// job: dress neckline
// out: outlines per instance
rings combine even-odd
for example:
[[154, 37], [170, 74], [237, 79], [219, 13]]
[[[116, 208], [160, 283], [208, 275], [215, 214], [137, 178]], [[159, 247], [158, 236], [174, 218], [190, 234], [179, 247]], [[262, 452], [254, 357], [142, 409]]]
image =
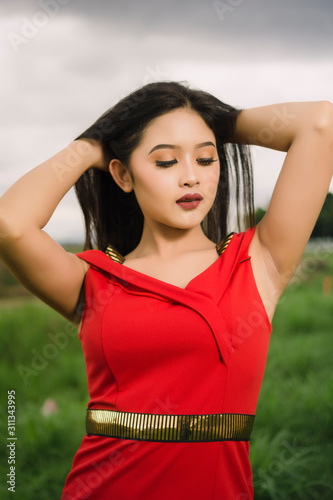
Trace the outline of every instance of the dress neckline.
[[182, 287], [159, 279], [137, 270], [123, 265], [126, 260], [124, 256], [111, 245], [106, 248], [105, 253], [111, 260], [119, 264], [125, 268], [127, 273], [132, 273], [133, 276], [139, 276], [142, 278], [152, 280], [155, 282], [173, 287], [177, 289], [186, 290], [189, 288], [192, 283], [201, 277], [214, 267], [220, 259], [220, 258], [227, 248], [232, 238], [235, 233], [233, 232], [227, 235], [219, 244], [216, 244], [216, 250], [219, 256], [216, 260], [201, 272], [190, 280], [185, 287]]
[[[125, 257], [110, 244], [106, 248], [105, 252], [111, 259], [112, 260], [118, 263], [122, 264], [126, 261]], [[230, 242], [232, 238], [235, 233], [233, 232], [232, 232], [226, 236], [219, 244], [216, 244], [216, 248], [217, 252], [220, 256], [223, 254]]]

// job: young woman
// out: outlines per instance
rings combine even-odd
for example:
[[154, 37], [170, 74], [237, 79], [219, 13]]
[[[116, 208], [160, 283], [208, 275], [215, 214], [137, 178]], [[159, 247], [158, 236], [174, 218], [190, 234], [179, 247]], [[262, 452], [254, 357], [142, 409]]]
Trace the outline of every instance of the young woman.
[[[328, 102], [287, 103], [237, 111], [210, 95], [173, 81], [149, 84], [127, 96], [63, 150], [19, 179], [0, 199], [0, 249], [3, 262], [27, 288], [78, 326], [86, 362], [90, 399], [87, 412], [87, 430], [65, 484], [62, 499], [201, 499], [247, 500], [254, 497], [249, 459], [249, 442], [266, 358], [275, 306], [299, 262], [324, 201], [332, 177], [333, 159], [333, 105]], [[42, 230], [64, 195], [75, 184], [85, 218], [87, 234], [85, 251], [77, 255], [68, 253]], [[253, 228], [252, 177], [248, 143], [287, 152], [267, 213], [259, 224]], [[231, 223], [238, 232], [227, 235]], [[249, 226], [244, 232], [240, 222]]]

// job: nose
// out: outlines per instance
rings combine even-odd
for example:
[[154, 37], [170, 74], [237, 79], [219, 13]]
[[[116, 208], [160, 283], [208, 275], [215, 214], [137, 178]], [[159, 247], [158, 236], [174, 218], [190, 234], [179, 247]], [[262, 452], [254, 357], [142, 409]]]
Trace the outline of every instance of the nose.
[[192, 161], [187, 161], [183, 163], [181, 170], [181, 174], [179, 180], [179, 185], [183, 187], [184, 186], [190, 187], [190, 188], [200, 183], [199, 182], [199, 181], [195, 166], [190, 162]]

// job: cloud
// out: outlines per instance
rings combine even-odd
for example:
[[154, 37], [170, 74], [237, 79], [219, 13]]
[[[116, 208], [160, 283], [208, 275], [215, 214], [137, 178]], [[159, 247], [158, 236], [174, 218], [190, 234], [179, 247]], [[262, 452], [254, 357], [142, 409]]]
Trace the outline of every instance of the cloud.
[[[278, 2], [274, 0], [211, 0], [207, 1], [171, 0], [164, 2], [153, 0], [141, 0], [140, 2], [108, 0], [37, 0], [2, 0], [0, 7], [3, 19], [14, 15], [23, 24], [23, 17], [33, 22], [40, 12], [48, 17], [48, 27], [57, 19], [69, 18], [75, 22], [84, 22], [87, 39], [98, 29], [100, 35], [107, 41], [115, 40], [114, 35], [117, 26], [128, 36], [142, 40], [150, 34], [156, 34], [169, 37], [170, 42], [174, 36], [196, 40], [204, 44], [208, 41], [212, 45], [229, 44], [226, 51], [232, 58], [237, 48], [237, 56], [241, 57], [240, 46], [242, 46], [244, 58], [249, 55], [251, 48], [256, 47], [256, 55], [262, 58], [279, 57], [290, 57], [313, 58], [326, 54], [330, 54], [333, 40], [333, 3], [329, 0], [282, 0]], [[118, 50], [122, 50], [123, 44], [117, 43]]]
[[[187, 80], [191, 85], [208, 91], [236, 107], [248, 107], [290, 100], [313, 100], [328, 99], [332, 101], [333, 59], [331, 48], [333, 44], [333, 3], [329, 0], [261, 1], [257, 0], [193, 1], [170, 0], [166, 2], [144, 0], [140, 2], [119, 1], [57, 0], [1, 0], [0, 7], [2, 90], [1, 94], [0, 145], [2, 153], [0, 194], [21, 175], [62, 149], [107, 109], [135, 88], [156, 80]], [[281, 154], [262, 150], [255, 153], [256, 173], [256, 198], [258, 205], [267, 203], [283, 160]], [[64, 228], [66, 220], [75, 220], [75, 228], [84, 227], [72, 190], [53, 217], [49, 227], [52, 235], [66, 234]], [[15, 49], [10, 32], [25, 38]], [[47, 16], [46, 4], [55, 11]]]

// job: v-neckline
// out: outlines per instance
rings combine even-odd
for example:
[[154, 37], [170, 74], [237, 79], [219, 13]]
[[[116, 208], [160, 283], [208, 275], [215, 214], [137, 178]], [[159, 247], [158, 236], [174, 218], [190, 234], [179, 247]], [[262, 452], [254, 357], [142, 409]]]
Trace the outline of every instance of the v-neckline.
[[126, 270], [126, 274], [130, 273], [134, 276], [138, 276], [145, 280], [151, 280], [152, 282], [160, 285], [169, 286], [175, 289], [180, 290], [186, 291], [191, 287], [192, 283], [203, 277], [207, 273], [219, 263], [221, 258], [223, 254], [230, 242], [234, 233], [230, 233], [227, 237], [223, 239], [220, 243], [215, 245], [215, 248], [218, 255], [217, 259], [197, 275], [192, 278], [184, 287], [179, 286], [160, 279], [145, 273], [124, 265], [126, 258], [116, 251], [112, 245], [109, 245], [105, 251], [105, 252], [111, 260], [117, 263]]

